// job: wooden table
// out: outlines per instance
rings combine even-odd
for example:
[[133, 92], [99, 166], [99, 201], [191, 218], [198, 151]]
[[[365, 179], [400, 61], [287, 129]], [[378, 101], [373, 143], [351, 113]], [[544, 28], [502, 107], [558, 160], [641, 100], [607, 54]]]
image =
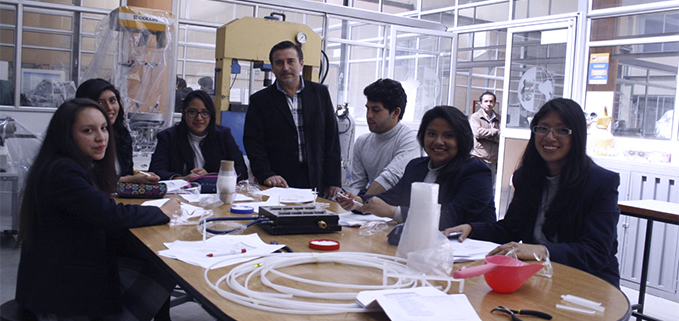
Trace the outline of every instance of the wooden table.
[[648, 273], [653, 226], [654, 221], [672, 224], [679, 225], [679, 204], [653, 200], [632, 200], [619, 202], [620, 214], [641, 218], [647, 220], [644, 248], [643, 252], [642, 265], [638, 303], [632, 306], [632, 315], [637, 317], [637, 320], [658, 320], [643, 313], [643, 306], [645, 301]]
[[[530, 309], [544, 311], [554, 316], [554, 320], [576, 319], [581, 320], [625, 320], [629, 318], [630, 305], [625, 295], [618, 289], [603, 280], [582, 271], [558, 264], [554, 264], [554, 275], [551, 279], [535, 276], [530, 279], [518, 290], [510, 295], [493, 292], [482, 277], [469, 278], [465, 283], [464, 292], [482, 320], [509, 320], [508, 316], [501, 314], [490, 314], [491, 309], [503, 305], [513, 309]], [[132, 233], [151, 253], [177, 280], [180, 285], [203, 306], [205, 310], [220, 320], [267, 320], [271, 319], [288, 320], [389, 320], [384, 312], [368, 313], [354, 313], [323, 315], [290, 315], [270, 313], [240, 305], [221, 297], [205, 282], [203, 268], [172, 259], [158, 256], [156, 252], [167, 248], [161, 243], [178, 239], [185, 240], [200, 240], [201, 236], [195, 226], [183, 227], [173, 227], [164, 225], [132, 229]], [[394, 255], [397, 247], [387, 244], [386, 232], [372, 236], [359, 236], [358, 229], [345, 227], [339, 232], [328, 234], [270, 236], [258, 226], [251, 226], [244, 233], [257, 233], [264, 242], [276, 241], [288, 245], [294, 252], [310, 252], [308, 241], [315, 238], [329, 238], [339, 241], [341, 245], [340, 251], [367, 252]], [[311, 275], [324, 275], [323, 279], [333, 280], [339, 282], [343, 279], [353, 282], [381, 283], [381, 276], [379, 272], [351, 266], [313, 265], [289, 267], [285, 272], [293, 273], [307, 277]], [[593, 316], [555, 309], [555, 305], [560, 302], [562, 294], [572, 294], [602, 303], [606, 308], [605, 313], [598, 313]], [[230, 267], [210, 271], [209, 278], [214, 281], [228, 272]], [[219, 215], [230, 215], [227, 207], [223, 206], [215, 213]], [[339, 211], [338, 204], [331, 204], [331, 210]], [[449, 293], [458, 293], [455, 283]], [[454, 269], [458, 269], [463, 265], [455, 264]], [[482, 262], [474, 262], [466, 265], [476, 265]], [[137, 201], [124, 200], [129, 204]], [[254, 285], [256, 290], [262, 289]]]

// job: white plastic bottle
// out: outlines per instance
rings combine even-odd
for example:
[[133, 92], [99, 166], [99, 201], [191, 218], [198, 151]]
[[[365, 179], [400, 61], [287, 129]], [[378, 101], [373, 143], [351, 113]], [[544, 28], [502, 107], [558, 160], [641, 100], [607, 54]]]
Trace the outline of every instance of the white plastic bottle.
[[217, 184], [216, 189], [220, 200], [226, 204], [231, 204], [234, 202], [237, 192], [236, 193], [237, 175], [234, 166], [234, 161], [226, 160], [221, 161], [220, 169], [217, 180]]

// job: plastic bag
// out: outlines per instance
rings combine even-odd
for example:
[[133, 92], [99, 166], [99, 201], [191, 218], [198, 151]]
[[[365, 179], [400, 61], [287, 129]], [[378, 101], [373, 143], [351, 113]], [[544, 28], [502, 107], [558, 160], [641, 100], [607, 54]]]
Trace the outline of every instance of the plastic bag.
[[234, 235], [241, 235], [248, 225], [232, 221], [210, 221], [205, 223], [196, 225], [196, 228], [201, 235], [207, 227], [207, 229], [212, 229], [216, 231], [222, 231], [227, 233], [214, 233], [206, 232], [206, 237], [210, 237], [216, 235], [221, 235], [225, 234]]
[[370, 236], [375, 235], [387, 229], [388, 226], [386, 222], [382, 221], [372, 221], [364, 223], [360, 226], [359, 231], [359, 236]]
[[262, 189], [257, 185], [252, 185], [246, 180], [244, 180], [237, 183], [236, 189], [237, 193], [245, 195], [251, 197], [256, 201], [262, 201], [262, 193], [261, 195]]
[[[170, 226], [192, 225], [196, 225], [200, 222], [215, 215], [212, 210], [204, 209], [198, 209], [191, 213], [186, 210], [182, 209], [180, 214], [178, 210], [172, 214], [170, 222]], [[195, 212], [199, 210], [201, 212]]]
[[454, 260], [453, 246], [450, 242], [446, 242], [435, 248], [429, 248], [424, 250], [409, 252], [407, 258], [407, 268], [411, 271], [428, 275], [449, 276], [452, 271]]
[[[533, 253], [535, 260], [542, 264], [543, 268], [536, 273], [536, 275], [542, 276], [550, 279], [553, 275], [553, 267], [550, 260], [549, 255], [549, 251], [546, 251], [546, 255], [544, 257], [536, 253]], [[504, 255], [509, 256], [518, 259], [515, 248], [513, 248]]]

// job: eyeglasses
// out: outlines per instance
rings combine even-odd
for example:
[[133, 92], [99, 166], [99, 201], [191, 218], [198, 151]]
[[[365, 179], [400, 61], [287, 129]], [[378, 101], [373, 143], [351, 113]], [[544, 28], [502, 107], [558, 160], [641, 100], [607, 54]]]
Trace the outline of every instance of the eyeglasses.
[[200, 112], [194, 109], [190, 109], [186, 110], [186, 115], [193, 118], [194, 117], [195, 117], [199, 114], [204, 118], [209, 118], [210, 116], [210, 115], [209, 111], [205, 110], [200, 111]]
[[570, 136], [572, 133], [572, 129], [566, 128], [552, 128], [541, 126], [534, 126], [531, 130], [533, 131], [532, 132], [538, 135], [545, 136], [551, 131], [556, 136], [561, 137]]

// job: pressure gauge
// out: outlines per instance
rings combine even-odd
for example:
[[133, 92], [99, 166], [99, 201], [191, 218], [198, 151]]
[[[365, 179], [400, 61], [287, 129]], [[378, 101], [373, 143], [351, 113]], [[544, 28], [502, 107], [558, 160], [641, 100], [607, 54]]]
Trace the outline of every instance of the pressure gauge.
[[296, 40], [301, 44], [302, 44], [306, 43], [307, 39], [307, 35], [305, 33], [301, 32], [299, 32], [296, 36]]

